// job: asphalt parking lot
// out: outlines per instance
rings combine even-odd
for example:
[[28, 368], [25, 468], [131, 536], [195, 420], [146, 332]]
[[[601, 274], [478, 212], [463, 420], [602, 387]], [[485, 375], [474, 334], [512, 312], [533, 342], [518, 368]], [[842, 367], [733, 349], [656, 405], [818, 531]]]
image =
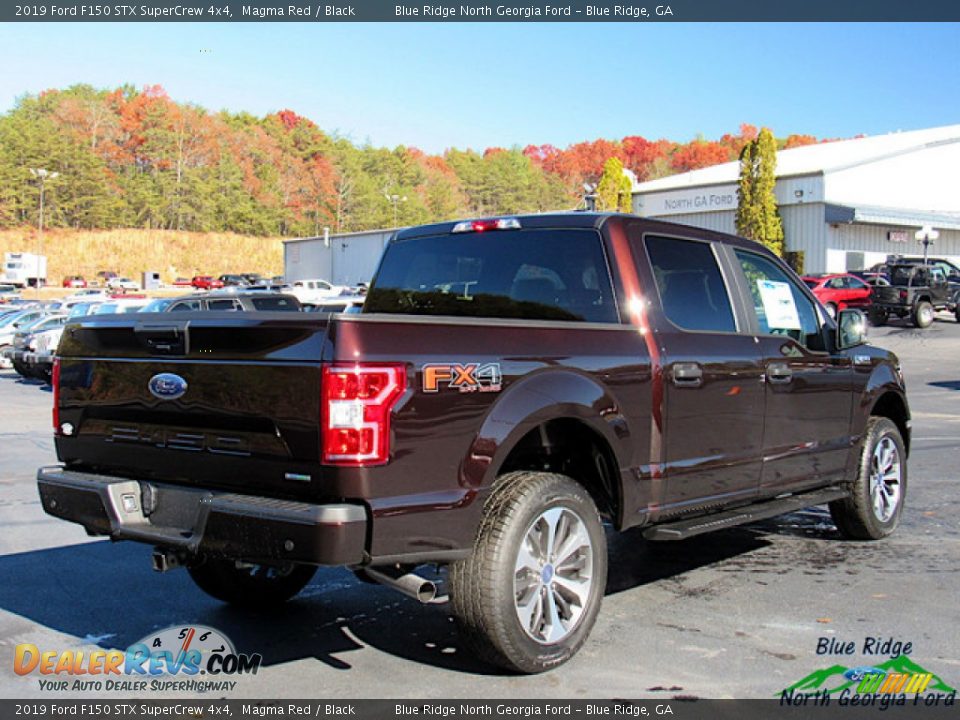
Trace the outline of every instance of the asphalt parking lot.
[[[899, 532], [879, 544], [842, 542], [822, 508], [676, 543], [651, 544], [633, 532], [611, 539], [610, 579], [602, 613], [587, 645], [573, 661], [551, 673], [533, 677], [506, 676], [481, 665], [461, 650], [452, 620], [443, 606], [424, 607], [383, 587], [361, 584], [345, 569], [321, 570], [307, 589], [277, 615], [267, 617], [224, 607], [197, 590], [182, 569], [162, 575], [151, 571], [149, 547], [90, 538], [79, 527], [49, 518], [41, 511], [34, 480], [36, 467], [55, 462], [50, 425], [51, 391], [10, 371], [0, 371], [0, 698], [52, 696], [40, 690], [36, 676], [17, 677], [11, 667], [16, 644], [31, 643], [45, 649], [125, 648], [151, 632], [177, 624], [197, 623], [222, 629], [242, 651], [262, 653], [265, 662], [258, 675], [244, 677], [227, 697], [408, 698], [578, 698], [769, 697], [812, 672], [835, 664], [876, 664], [888, 657], [866, 657], [859, 651], [868, 637], [912, 643], [912, 659], [956, 688], [960, 683], [960, 491], [960, 325], [945, 316], [924, 332], [901, 326], [871, 329], [871, 341], [900, 354], [912, 404], [914, 433], [906, 511]], [[856, 644], [857, 654], [844, 658], [816, 655], [821, 637]]]

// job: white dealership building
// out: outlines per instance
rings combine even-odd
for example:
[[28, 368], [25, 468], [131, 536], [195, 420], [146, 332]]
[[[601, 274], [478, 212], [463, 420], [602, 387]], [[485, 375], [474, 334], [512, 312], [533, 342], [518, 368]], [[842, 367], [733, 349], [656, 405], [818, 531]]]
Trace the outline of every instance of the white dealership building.
[[[929, 251], [930, 255], [960, 260], [960, 124], [923, 130], [905, 132], [804, 146], [778, 152], [776, 194], [784, 227], [786, 251], [803, 251], [805, 272], [839, 272], [864, 269], [884, 260], [889, 254], [918, 255], [924, 250], [915, 237], [916, 231], [929, 226], [939, 234]], [[634, 185], [634, 211], [641, 215], [735, 234], [739, 162], [732, 162]]]

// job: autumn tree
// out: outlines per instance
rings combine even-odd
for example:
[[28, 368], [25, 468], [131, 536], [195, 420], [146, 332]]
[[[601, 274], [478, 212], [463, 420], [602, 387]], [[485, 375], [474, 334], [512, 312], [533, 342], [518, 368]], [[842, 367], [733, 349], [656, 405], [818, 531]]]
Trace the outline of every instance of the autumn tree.
[[775, 195], [776, 171], [776, 142], [771, 130], [763, 128], [756, 139], [746, 144], [741, 154], [736, 221], [737, 232], [742, 236], [761, 242], [777, 255], [782, 255], [784, 235]]
[[629, 177], [625, 174], [622, 162], [614, 156], [605, 161], [603, 173], [596, 188], [596, 209], [600, 211], [609, 211], [632, 212], [632, 183]]

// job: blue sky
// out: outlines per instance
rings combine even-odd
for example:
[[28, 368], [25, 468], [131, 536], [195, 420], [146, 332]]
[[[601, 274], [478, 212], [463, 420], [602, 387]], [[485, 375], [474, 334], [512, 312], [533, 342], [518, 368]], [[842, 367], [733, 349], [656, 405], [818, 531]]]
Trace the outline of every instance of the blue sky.
[[82, 82], [100, 86], [162, 84], [175, 100], [194, 102], [211, 110], [228, 109], [263, 114], [288, 107], [314, 120], [323, 129], [378, 146], [413, 145], [435, 152], [451, 146], [477, 148], [547, 143], [563, 146], [582, 140], [635, 134], [684, 141], [701, 134], [710, 139], [736, 130], [741, 122], [770, 126], [779, 137], [798, 132], [833, 138], [960, 123], [960, 24], [549, 24], [405, 24], [174, 24], [0, 24], [0, 113], [10, 109], [19, 95]]

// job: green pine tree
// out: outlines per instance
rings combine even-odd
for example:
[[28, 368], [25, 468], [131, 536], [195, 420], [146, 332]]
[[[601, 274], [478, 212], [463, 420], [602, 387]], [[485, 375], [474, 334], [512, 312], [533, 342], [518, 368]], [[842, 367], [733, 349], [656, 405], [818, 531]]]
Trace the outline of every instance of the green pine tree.
[[776, 179], [776, 140], [769, 129], [763, 128], [755, 140], [748, 142], [741, 151], [736, 226], [738, 234], [762, 243], [777, 255], [782, 255], [784, 250], [784, 234], [774, 191]]
[[630, 212], [632, 208], [632, 184], [629, 178], [624, 172], [623, 164], [617, 157], [611, 157], [604, 163], [604, 170], [596, 190], [596, 209], [602, 211], [611, 211]]

